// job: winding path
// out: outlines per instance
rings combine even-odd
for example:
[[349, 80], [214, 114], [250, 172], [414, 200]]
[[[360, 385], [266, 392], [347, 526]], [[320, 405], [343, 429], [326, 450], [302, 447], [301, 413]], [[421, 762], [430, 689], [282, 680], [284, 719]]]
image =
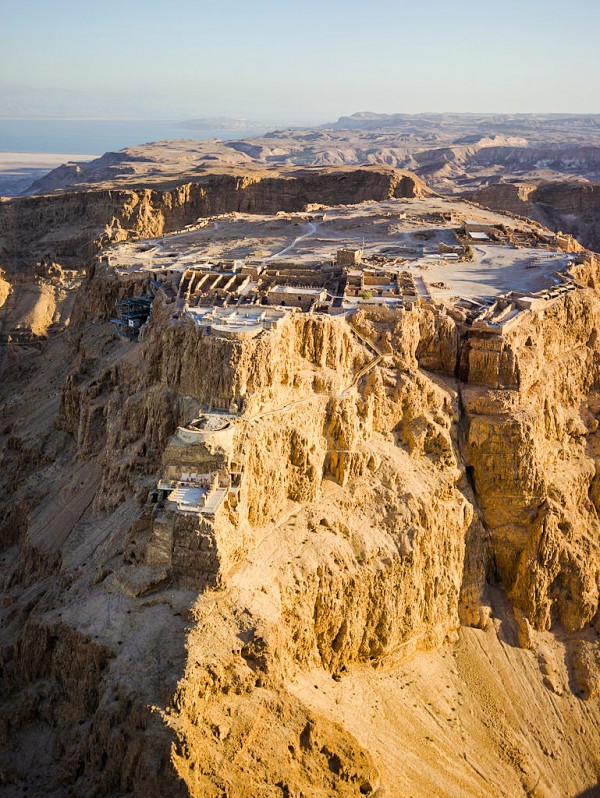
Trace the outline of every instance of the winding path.
[[315, 235], [318, 227], [320, 223], [309, 222], [309, 231], [299, 236], [293, 240], [291, 244], [287, 246], [278, 252], [264, 258], [264, 263], [285, 254], [294, 249], [299, 242]]

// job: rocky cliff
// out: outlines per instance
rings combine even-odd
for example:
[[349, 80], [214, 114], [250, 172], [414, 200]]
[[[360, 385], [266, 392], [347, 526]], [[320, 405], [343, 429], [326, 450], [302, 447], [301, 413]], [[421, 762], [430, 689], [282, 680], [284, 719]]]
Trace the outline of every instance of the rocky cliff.
[[600, 249], [600, 227], [598, 223], [600, 204], [600, 188], [597, 183], [579, 182], [565, 182], [556, 180], [552, 182], [532, 183], [500, 183], [486, 187], [469, 195], [470, 199], [487, 208], [528, 217], [553, 230], [571, 234], [584, 246], [597, 251]]
[[[393, 312], [364, 311], [351, 320], [292, 313], [279, 328], [245, 342], [214, 337], [172, 312], [161, 294], [138, 343], [117, 341], [107, 321], [115, 297], [136, 287], [118, 280], [105, 264], [94, 264], [80, 285], [67, 336], [51, 338], [43, 355], [8, 351], [12, 383], [3, 382], [0, 528], [3, 581], [0, 608], [3, 693], [0, 715], [2, 785], [7, 795], [21, 795], [24, 787], [48, 795], [306, 796], [313, 795], [575, 796], [600, 781], [599, 446], [600, 394], [599, 263], [589, 257], [578, 270], [578, 288], [523, 314], [504, 335], [474, 330], [426, 303]], [[239, 464], [239, 490], [213, 518], [176, 517], [171, 529], [150, 498], [158, 479], [178, 459]], [[203, 407], [228, 402], [237, 407], [226, 439], [181, 448], [176, 433]]]
[[67, 163], [39, 179], [28, 190], [29, 194], [98, 187], [111, 188], [138, 186], [164, 187], [196, 181], [199, 177], [226, 171], [232, 174], [285, 172], [289, 175], [302, 168], [340, 168], [375, 164], [413, 171], [442, 193], [454, 194], [463, 187], [485, 186], [500, 180], [555, 180], [578, 179], [597, 181], [600, 176], [600, 141], [597, 116], [547, 115], [401, 114], [383, 115], [366, 113], [340, 118], [338, 122], [313, 128], [278, 130], [259, 137], [237, 140], [201, 140], [179, 139], [158, 141], [107, 153], [89, 162]]
[[98, 247], [112, 240], [122, 240], [128, 236], [151, 237], [179, 229], [203, 216], [235, 211], [272, 213], [299, 210], [309, 203], [340, 204], [398, 197], [418, 197], [427, 195], [430, 190], [412, 173], [372, 166], [345, 170], [318, 171], [304, 170], [289, 176], [216, 174], [170, 188], [155, 189], [92, 190], [0, 201], [0, 265], [7, 270], [20, 265], [27, 257], [81, 258], [96, 252]]
[[179, 185], [173, 180], [170, 188], [150, 189], [99, 189], [0, 201], [0, 339], [25, 342], [47, 337], [48, 332], [64, 330], [70, 316], [76, 287], [87, 266], [92, 262], [101, 247], [112, 241], [158, 236], [184, 227], [201, 217], [238, 211], [271, 213], [299, 210], [312, 203], [341, 204], [401, 197], [420, 197], [430, 193], [426, 186], [411, 173], [380, 167], [366, 167], [361, 169], [302, 171], [289, 177], [261, 173], [235, 175], [217, 174]]

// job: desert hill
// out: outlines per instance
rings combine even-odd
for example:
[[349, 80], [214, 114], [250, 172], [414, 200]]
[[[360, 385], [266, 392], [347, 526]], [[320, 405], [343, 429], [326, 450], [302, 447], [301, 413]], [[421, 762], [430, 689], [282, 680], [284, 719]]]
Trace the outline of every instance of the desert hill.
[[399, 115], [357, 114], [317, 128], [280, 130], [252, 139], [233, 141], [210, 140], [206, 141], [181, 140], [148, 144], [105, 155], [87, 164], [71, 163], [57, 169], [34, 183], [29, 193], [40, 193], [74, 187], [164, 184], [169, 181], [183, 181], [226, 168], [241, 170], [283, 170], [309, 166], [334, 167], [376, 164], [413, 171], [435, 190], [451, 193], [516, 178], [538, 180], [573, 178], [600, 180], [600, 125], [598, 117], [445, 114]]
[[[435, 191], [450, 196], [463, 195], [484, 206], [527, 216], [557, 231], [573, 234], [586, 246], [599, 249], [597, 187], [600, 177], [600, 125], [598, 117], [547, 115], [404, 115], [356, 114], [318, 128], [275, 131], [254, 139], [223, 141], [216, 139], [205, 141], [182, 140], [155, 142], [108, 153], [87, 163], [70, 162], [59, 167], [34, 182], [27, 193], [42, 194], [66, 190], [152, 188], [165, 189], [227, 173], [232, 176], [251, 175], [257, 178], [303, 176], [307, 170], [340, 170], [363, 166], [408, 170]], [[526, 202], [514, 198], [535, 189], [537, 198]]]
[[[0, 448], [0, 792], [6, 796], [193, 796], [197, 798], [305, 798], [309, 796], [573, 798], [592, 795], [600, 784], [600, 343], [600, 258], [542, 225], [433, 193], [418, 176], [387, 167], [268, 170], [223, 167], [176, 173], [189, 144], [179, 142], [152, 156], [142, 147], [53, 179], [56, 191], [0, 202], [1, 407]], [[235, 157], [256, 157], [229, 146]]]

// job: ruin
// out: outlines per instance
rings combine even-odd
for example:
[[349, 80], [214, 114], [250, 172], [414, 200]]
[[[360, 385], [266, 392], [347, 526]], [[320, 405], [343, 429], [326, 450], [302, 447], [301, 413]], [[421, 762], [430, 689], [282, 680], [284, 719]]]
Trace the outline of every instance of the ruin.
[[[442, 200], [426, 200], [431, 209], [413, 212], [399, 201], [373, 203], [358, 213], [352, 207], [327, 209], [327, 213], [265, 216], [230, 214], [152, 242], [116, 244], [104, 255], [129, 282], [139, 277], [139, 294], [149, 280], [154, 291], [162, 293], [176, 315], [190, 318], [208, 335], [239, 341], [251, 339], [276, 328], [287, 312], [334, 314], [355, 312], [362, 306], [411, 307], [416, 303], [455, 308], [465, 313], [465, 321], [497, 329], [496, 314], [503, 297], [516, 291], [521, 299], [514, 307], [511, 318], [529, 307], [523, 298], [568, 282], [568, 268], [575, 256], [570, 242], [535, 225], [511, 224], [486, 212], [473, 219], [470, 205], [462, 218], [456, 207], [448, 212]], [[149, 299], [124, 298], [115, 325], [120, 333], [135, 340], [150, 311]], [[290, 242], [277, 251], [259, 252], [262, 228]], [[250, 233], [257, 227], [256, 242]], [[235, 244], [235, 258], [228, 243]], [[216, 223], [219, 236], [212, 235]], [[297, 235], [298, 225], [305, 231]], [[226, 410], [228, 402], [219, 400]]]
[[[469, 790], [473, 795], [534, 792], [575, 794], [596, 780], [598, 726], [593, 713], [598, 683], [590, 653], [597, 617], [598, 379], [598, 260], [590, 253], [567, 252], [539, 227], [437, 197], [328, 208], [322, 219], [236, 212], [180, 227], [200, 211], [186, 188], [160, 197], [174, 231], [154, 238], [114, 241], [81, 282], [68, 333], [43, 342], [49, 357], [28, 354], [14, 368], [20, 393], [3, 429], [5, 558], [11, 561], [2, 609], [7, 639], [3, 654], [11, 691], [4, 711], [4, 747], [10, 767], [39, 739], [58, 752], [53, 768], [74, 773], [65, 791], [176, 794], [156, 782], [149, 763], [174, 756], [192, 789], [259, 795], [264, 784], [291, 794], [365, 794], [409, 783], [426, 750], [440, 780], [427, 782], [418, 795]], [[148, 204], [160, 200], [149, 191], [135, 212], [145, 237], [158, 232]], [[494, 227], [488, 241], [467, 241], [463, 221], [474, 217]], [[360, 262], [340, 265], [337, 252], [362, 249]], [[153, 300], [128, 333], [139, 297]], [[108, 317], [117, 317], [129, 336], [115, 336]], [[504, 721], [519, 711], [515, 733]], [[476, 729], [472, 746], [465, 742], [464, 730]], [[478, 758], [482, 740], [494, 755]], [[559, 779], [571, 766], [571, 789]], [[569, 765], [566, 746], [580, 747]], [[537, 785], [544, 761], [546, 785]]]
[[286, 306], [297, 307], [307, 311], [317, 303], [325, 301], [327, 297], [327, 293], [325, 289], [321, 287], [312, 287], [281, 285], [276, 285], [267, 292], [266, 298], [269, 305]]
[[336, 254], [336, 262], [338, 266], [348, 267], [357, 266], [362, 261], [362, 249], [339, 249]]
[[264, 330], [269, 330], [275, 328], [284, 316], [284, 313], [278, 310], [255, 305], [247, 306], [242, 305], [234, 308], [221, 308], [213, 306], [188, 308], [186, 312], [189, 317], [208, 334], [234, 339], [241, 339], [254, 337]]
[[117, 306], [117, 315], [111, 321], [120, 336], [133, 340], [137, 339], [141, 328], [148, 318], [150, 314], [152, 302], [152, 298], [148, 297], [128, 297], [118, 301]]

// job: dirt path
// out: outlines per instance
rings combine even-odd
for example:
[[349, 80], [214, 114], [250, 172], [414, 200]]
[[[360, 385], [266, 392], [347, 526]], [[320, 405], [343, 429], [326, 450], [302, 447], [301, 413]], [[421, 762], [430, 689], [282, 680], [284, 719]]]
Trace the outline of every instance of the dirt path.
[[294, 249], [300, 241], [307, 239], [314, 236], [320, 223], [315, 223], [309, 222], [309, 231], [295, 238], [292, 243], [276, 253], [265, 258], [264, 261], [266, 262], [282, 255], [286, 254]]

